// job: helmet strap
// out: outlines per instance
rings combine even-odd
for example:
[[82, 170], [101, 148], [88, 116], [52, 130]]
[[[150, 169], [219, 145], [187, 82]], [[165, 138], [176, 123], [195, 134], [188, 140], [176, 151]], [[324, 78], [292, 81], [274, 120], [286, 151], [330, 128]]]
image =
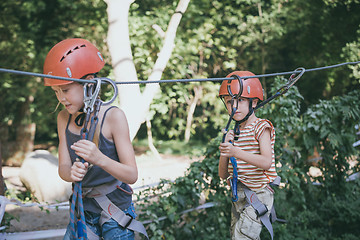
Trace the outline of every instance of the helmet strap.
[[240, 121], [236, 121], [235, 123], [234, 130], [234, 140], [237, 141], [240, 135]]
[[253, 105], [253, 100], [251, 97], [249, 100], [249, 111], [245, 117], [241, 120], [240, 121], [236, 121], [236, 123], [239, 122], [239, 125], [244, 122], [247, 121], [250, 116], [254, 113], [254, 109], [252, 105]]
[[74, 119], [76, 120], [74, 120], [76, 125], [80, 127], [83, 126], [85, 118], [85, 114], [86, 115], [84, 111], [83, 110], [82, 108], [79, 112], [81, 113]]

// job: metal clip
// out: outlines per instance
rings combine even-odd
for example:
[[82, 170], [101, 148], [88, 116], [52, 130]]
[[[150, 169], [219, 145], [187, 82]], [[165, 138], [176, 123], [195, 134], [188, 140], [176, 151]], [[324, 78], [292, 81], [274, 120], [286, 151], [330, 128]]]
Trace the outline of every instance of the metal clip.
[[108, 78], [101, 78], [101, 81], [108, 82], [112, 87], [114, 91], [112, 98], [108, 101], [104, 102], [100, 100], [101, 101], [101, 105], [108, 105], [112, 103], [116, 98], [118, 94], [118, 90], [115, 82], [112, 80]]
[[[299, 69], [298, 67], [290, 77], [288, 81], [289, 83], [287, 84], [287, 88], [289, 88], [295, 84], [302, 76], [305, 72], [305, 68], [299, 67]], [[300, 71], [297, 75], [295, 74], [299, 71]]]
[[[295, 69], [293, 73], [289, 78], [289, 79], [286, 85], [279, 89], [276, 97], [284, 94], [298, 81], [305, 72], [305, 68], [300, 67], [300, 68]], [[295, 74], [298, 73], [297, 75]]]
[[96, 78], [93, 80], [97, 82], [96, 83], [95, 90], [93, 90], [94, 84], [92, 83], [85, 83], [84, 88], [84, 112], [87, 113], [91, 113], [94, 111], [94, 107], [96, 100], [98, 97], [101, 87], [101, 80], [100, 78]]
[[234, 93], [231, 91], [231, 87], [230, 85], [232, 80], [228, 80], [228, 82], [227, 89], [230, 96], [234, 99], [234, 98], [237, 99], [242, 95], [243, 89], [243, 78], [237, 75], [234, 75], [230, 76], [236, 78], [233, 80], [238, 80], [239, 85], [239, 89], [238, 93]]

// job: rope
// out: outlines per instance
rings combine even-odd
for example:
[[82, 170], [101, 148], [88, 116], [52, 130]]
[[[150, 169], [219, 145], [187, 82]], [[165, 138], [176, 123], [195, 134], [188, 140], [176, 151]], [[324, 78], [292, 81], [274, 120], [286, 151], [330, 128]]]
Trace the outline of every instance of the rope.
[[[232, 77], [228, 78], [215, 78], [193, 79], [182, 79], [160, 80], [151, 80], [129, 81], [115, 82], [115, 84], [148, 84], [163, 83], [186, 82], [201, 82], [210, 81], [214, 82], [226, 80], [234, 80], [236, 77]], [[55, 76], [37, 73], [23, 71], [8, 69], [0, 68], [0, 72], [23, 75], [39, 77], [46, 78], [51, 78], [61, 80], [74, 81], [84, 83], [97, 83], [93, 80], [88, 80], [71, 78]], [[251, 76], [246, 76], [242, 77], [243, 79], [268, 77], [279, 76], [301, 73], [301, 70], [295, 69], [297, 70], [291, 71], [274, 73], [257, 75]], [[307, 69], [303, 72], [308, 72], [324, 70], [328, 69], [335, 68], [346, 65], [356, 65], [360, 63], [360, 61], [356, 61], [354, 62], [347, 62], [321, 67]]]
[[[76, 182], [74, 185], [74, 191], [72, 196], [72, 200], [70, 208], [70, 230], [72, 234], [72, 236], [76, 239], [87, 239], [87, 235], [85, 218], [83, 205], [82, 196], [82, 182], [80, 181], [81, 182]], [[75, 206], [77, 206], [80, 218], [77, 221], [77, 217], [75, 215]], [[75, 230], [75, 226], [77, 226], [77, 231]], [[76, 231], [77, 233], [78, 236], [76, 236]]]

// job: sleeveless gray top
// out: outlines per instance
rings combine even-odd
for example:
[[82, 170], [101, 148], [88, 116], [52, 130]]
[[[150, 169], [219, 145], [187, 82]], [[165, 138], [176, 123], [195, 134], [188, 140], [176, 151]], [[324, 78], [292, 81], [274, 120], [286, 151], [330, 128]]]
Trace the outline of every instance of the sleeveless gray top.
[[[98, 166], [93, 165], [88, 171], [84, 177], [82, 183], [83, 188], [88, 188], [97, 186], [117, 180], [113, 176], [108, 173]], [[122, 183], [122, 185], [106, 196], [118, 207], [123, 210], [124, 210], [130, 206], [132, 201], [132, 189], [128, 184]], [[110, 107], [104, 113], [100, 128], [99, 143], [98, 147], [102, 153], [115, 161], [119, 162], [115, 143], [105, 138], [102, 133], [102, 128], [107, 112], [114, 107]], [[70, 157], [73, 164], [76, 160], [77, 156], [74, 151], [70, 147], [72, 144], [82, 139], [80, 134], [76, 134], [71, 132], [68, 128], [72, 115], [70, 115], [65, 132], [66, 134], [67, 145]], [[102, 210], [95, 200], [91, 198], [83, 198], [84, 210], [89, 211], [96, 213], [100, 213]]]

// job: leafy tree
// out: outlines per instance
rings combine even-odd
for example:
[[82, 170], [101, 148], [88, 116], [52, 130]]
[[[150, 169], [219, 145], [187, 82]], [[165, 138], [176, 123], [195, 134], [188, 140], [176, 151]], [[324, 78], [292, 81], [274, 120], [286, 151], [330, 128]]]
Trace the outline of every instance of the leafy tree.
[[[174, 42], [174, 48], [162, 76], [153, 78], [161, 79], [223, 77], [232, 71], [246, 69], [258, 73], [286, 71], [302, 66], [307, 68], [327, 65], [344, 61], [358, 61], [359, 16], [356, 12], [359, 1], [292, 1], [279, 0], [263, 1], [254, 0], [218, 1], [190, 1], [179, 23]], [[92, 40], [101, 50], [106, 57], [107, 63], [101, 75], [113, 77], [117, 74], [110, 69], [116, 60], [110, 53], [107, 40], [109, 2], [101, 1], [80, 1], [72, 2], [61, 0], [51, 1], [2, 1], [1, 6], [1, 67], [36, 72], [42, 72], [43, 61], [47, 52], [54, 44], [67, 37], [82, 37]], [[218, 89], [218, 83], [196, 83], [162, 84], [154, 96], [157, 98], [151, 104], [153, 135], [158, 138], [179, 138], [189, 139], [189, 131], [192, 139], [206, 139], [214, 137], [225, 119], [221, 116], [222, 106], [215, 96]], [[3, 79], [0, 84], [1, 97], [1, 138], [4, 158], [11, 154], [9, 145], [19, 146], [24, 144], [14, 144], [24, 139], [22, 133], [33, 123], [37, 124], [35, 139], [36, 143], [43, 142], [56, 141], [55, 113], [51, 115], [57, 103], [50, 89], [43, 87], [40, 79], [2, 73]], [[160, 2], [146, 1], [137, 2], [125, 1], [129, 6], [129, 35], [133, 60], [137, 73], [130, 76], [125, 68], [123, 80], [148, 79], [154, 67], [164, 40], [162, 36], [169, 22], [176, 11], [177, 1], [168, 0]], [[358, 66], [354, 66], [353, 73], [350, 78], [346, 67], [329, 70], [307, 73], [299, 83], [299, 89], [305, 100], [302, 105], [302, 112], [306, 111], [308, 104], [342, 94], [359, 87], [358, 74]], [[197, 101], [193, 114], [187, 111], [195, 98], [195, 88], [203, 96]], [[262, 82], [267, 94], [273, 78], [265, 78]], [[135, 94], [133, 102], [140, 102], [141, 97]], [[146, 88], [143, 84], [138, 90], [144, 94]], [[28, 139], [34, 139], [34, 133], [30, 131]], [[173, 120], [168, 120], [168, 112], [171, 114]], [[160, 129], [167, 125], [168, 132]], [[144, 111], [135, 107], [136, 111], [146, 112], [146, 106]], [[7, 110], [8, 105], [16, 107]], [[139, 137], [145, 136], [140, 132]]]
[[[264, 72], [267, 64], [261, 60], [265, 52], [265, 46], [269, 42], [280, 37], [282, 32], [281, 21], [282, 11], [273, 11], [279, 1], [275, 1], [264, 5], [258, 1], [233, 1], [197, 1], [191, 2], [180, 26], [179, 33], [177, 38], [173, 56], [170, 61], [163, 75], [174, 78], [193, 78], [224, 77], [234, 70], [243, 69], [250, 69], [256, 73]], [[162, 109], [162, 111], [154, 113], [153, 122], [153, 128], [158, 129], [153, 135], [160, 138], [177, 138], [184, 135], [186, 114], [182, 109], [186, 110], [187, 103], [186, 99], [194, 99], [196, 85], [180, 83], [171, 85], [165, 84], [161, 87], [163, 94], [152, 104], [153, 109]], [[202, 90], [202, 96], [197, 105], [194, 113], [192, 129], [194, 139], [206, 139], [215, 137], [225, 121], [222, 112], [223, 106], [216, 96], [218, 91], [219, 83], [207, 83]], [[169, 126], [162, 131], [160, 126]], [[171, 120], [167, 117], [171, 111]], [[266, 82], [262, 82], [266, 90]], [[260, 63], [256, 66], [255, 62]]]
[[[269, 67], [274, 71], [281, 71], [284, 69], [293, 69], [300, 66], [307, 68], [320, 67], [347, 61], [342, 56], [343, 49], [348, 44], [357, 40], [360, 18], [356, 13], [359, 6], [359, 1], [314, 1], [306, 0], [304, 1], [289, 1], [287, 5], [287, 14], [284, 19], [283, 23], [286, 28], [279, 44], [274, 49], [273, 60]], [[303, 107], [304, 112], [307, 105], [317, 103], [318, 99], [329, 99], [333, 96], [345, 94], [352, 89], [359, 87], [359, 83], [353, 78], [348, 78], [349, 72], [342, 68], [330, 69], [332, 70], [314, 72], [307, 74], [305, 78], [298, 84], [299, 89], [305, 100]], [[354, 54], [353, 57], [359, 60], [359, 55]]]
[[[89, 2], [85, 1], [74, 3], [62, 0], [52, 1], [18, 1], [1, 1], [0, 6], [1, 23], [0, 28], [1, 35], [0, 50], [0, 66], [4, 68], [41, 73], [44, 59], [46, 54], [54, 44], [68, 37], [80, 37], [95, 33], [95, 37], [100, 37], [104, 26], [96, 20], [103, 10], [105, 5], [98, 1]], [[57, 104], [51, 88], [44, 88], [41, 79], [27, 76], [2, 73], [2, 80], [0, 84], [0, 98], [1, 102], [0, 109], [0, 137], [3, 159], [11, 158], [12, 164], [19, 165], [27, 152], [32, 151], [34, 138], [39, 143], [51, 140], [56, 140], [56, 114], [52, 114]], [[36, 136], [34, 123], [36, 123]]]
[[[359, 61], [357, 44], [358, 14], [353, 13], [358, 5], [357, 1], [349, 1], [345, 3], [329, 4], [325, 1], [307, 1], [303, 2], [295, 1], [243, 1], [201, 1], [191, 2], [179, 28], [175, 50], [163, 76], [170, 78], [192, 78], [223, 77], [234, 70], [245, 69], [250, 70], [258, 74], [270, 72], [289, 71], [301, 66], [308, 68], [319, 67], [346, 61]], [[356, 77], [348, 77], [350, 72], [347, 67], [307, 73], [297, 85], [305, 100], [302, 104], [302, 112], [306, 111], [308, 105], [316, 102], [320, 99], [327, 99], [333, 96], [345, 93], [351, 89], [358, 88], [359, 83]], [[163, 111], [155, 113], [152, 124], [154, 129], [160, 129], [165, 125], [169, 131], [167, 138], [183, 136], [184, 127], [186, 114], [182, 112], [186, 105], [182, 98], [193, 99], [194, 91], [188, 91], [185, 83], [173, 90], [168, 90], [169, 84], [162, 84], [161, 89], [167, 96], [159, 95], [159, 99], [154, 102], [153, 107]], [[213, 111], [211, 117], [203, 115], [201, 100], [194, 114], [194, 132], [199, 133], [191, 137], [197, 139], [214, 137], [219, 129], [220, 111]], [[212, 98], [205, 104], [215, 106], [217, 110], [221, 109], [217, 98]], [[267, 87], [273, 82], [273, 78], [266, 78], [261, 81], [267, 95]], [[201, 127], [201, 119], [208, 119], [207, 132], [199, 132]], [[164, 138], [166, 131], [158, 130], [153, 133], [155, 137]], [[214, 84], [212, 89], [214, 96], [218, 89], [218, 85]], [[169, 111], [172, 113], [172, 121], [167, 119]], [[172, 101], [167, 101], [171, 91]], [[333, 19], [334, 14], [340, 21]], [[169, 110], [172, 107], [178, 111]], [[346, 23], [347, 28], [341, 27]], [[157, 11], [150, 7], [150, 11]], [[341, 37], [337, 37], [340, 31]]]

